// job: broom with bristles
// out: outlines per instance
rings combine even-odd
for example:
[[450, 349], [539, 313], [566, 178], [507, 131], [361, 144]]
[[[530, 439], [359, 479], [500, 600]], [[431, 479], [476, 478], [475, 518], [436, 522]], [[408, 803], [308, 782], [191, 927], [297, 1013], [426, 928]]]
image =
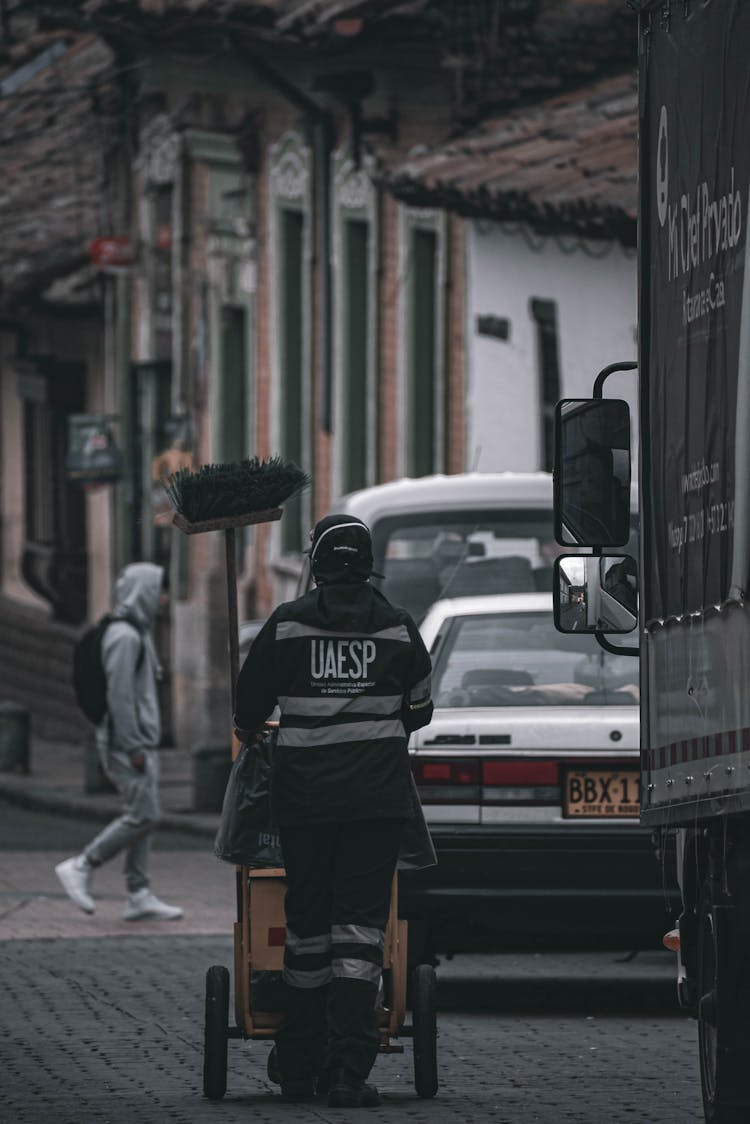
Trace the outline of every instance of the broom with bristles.
[[225, 537], [232, 712], [236, 702], [235, 696], [239, 657], [235, 533], [236, 528], [277, 520], [281, 517], [283, 503], [303, 491], [310, 484], [310, 477], [295, 464], [276, 456], [265, 460], [254, 457], [237, 462], [203, 465], [195, 471], [183, 468], [167, 478], [164, 487], [175, 510], [173, 523], [187, 535], [223, 529]]
[[195, 471], [184, 468], [169, 476], [164, 485], [175, 511], [174, 523], [187, 533], [233, 528], [280, 518], [280, 505], [307, 487], [311, 479], [295, 464], [274, 456], [265, 461], [255, 457], [238, 462], [204, 465]]

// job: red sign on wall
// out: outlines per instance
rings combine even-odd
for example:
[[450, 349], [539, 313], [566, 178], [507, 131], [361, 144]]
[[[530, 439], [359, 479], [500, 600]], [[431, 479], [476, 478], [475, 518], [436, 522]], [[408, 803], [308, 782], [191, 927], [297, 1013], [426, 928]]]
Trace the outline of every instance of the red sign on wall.
[[94, 264], [104, 269], [110, 268], [112, 269], [125, 268], [134, 264], [135, 256], [131, 240], [126, 236], [97, 237], [90, 244], [91, 259]]

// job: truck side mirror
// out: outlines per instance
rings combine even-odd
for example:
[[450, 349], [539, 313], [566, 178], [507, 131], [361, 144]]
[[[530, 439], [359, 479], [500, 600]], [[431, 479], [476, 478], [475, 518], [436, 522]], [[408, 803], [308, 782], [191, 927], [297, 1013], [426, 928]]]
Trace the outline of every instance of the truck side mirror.
[[638, 578], [636, 560], [628, 555], [611, 556], [579, 555], [561, 555], [555, 560], [553, 594], [555, 627], [562, 633], [628, 633], [637, 627], [638, 609]]
[[630, 530], [630, 495], [631, 473], [630, 442], [630, 417], [628, 404], [621, 399], [563, 400], [558, 402], [555, 413], [555, 458], [554, 481], [555, 538], [562, 546], [575, 544], [593, 547], [625, 546], [628, 542]]

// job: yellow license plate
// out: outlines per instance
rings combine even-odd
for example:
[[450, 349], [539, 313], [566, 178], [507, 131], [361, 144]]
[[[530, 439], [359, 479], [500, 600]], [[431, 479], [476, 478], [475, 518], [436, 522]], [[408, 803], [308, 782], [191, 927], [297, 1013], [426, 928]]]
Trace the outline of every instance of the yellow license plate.
[[613, 770], [581, 768], [570, 770], [565, 774], [563, 797], [563, 815], [567, 817], [588, 818], [638, 818], [640, 813], [640, 798], [639, 793], [640, 775], [638, 770]]

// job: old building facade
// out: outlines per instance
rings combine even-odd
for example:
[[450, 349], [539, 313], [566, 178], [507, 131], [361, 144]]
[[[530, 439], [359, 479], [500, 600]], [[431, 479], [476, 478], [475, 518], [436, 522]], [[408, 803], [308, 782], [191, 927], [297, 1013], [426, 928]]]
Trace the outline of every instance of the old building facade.
[[[0, 222], [15, 224], [25, 205], [37, 217], [39, 253], [17, 277], [20, 250], [0, 263], [0, 347], [2, 540], [0, 661], [18, 671], [6, 679], [9, 693], [29, 700], [40, 733], [75, 737], [76, 719], [66, 678], [75, 629], [107, 608], [116, 569], [133, 558], [153, 558], [171, 571], [172, 607], [159, 629], [159, 648], [169, 676], [163, 695], [171, 736], [187, 747], [213, 743], [227, 732], [229, 699], [223, 543], [217, 535], [183, 537], [172, 526], [159, 478], [176, 467], [280, 453], [309, 471], [313, 485], [275, 522], [242, 533], [237, 559], [241, 617], [261, 617], [297, 588], [310, 526], [342, 493], [402, 475], [501, 467], [545, 467], [544, 439], [538, 427], [538, 347], [544, 339], [544, 308], [524, 339], [530, 297], [552, 301], [566, 286], [564, 265], [555, 293], [541, 285], [551, 256], [537, 255], [539, 280], [525, 279], [509, 226], [492, 227], [444, 194], [401, 190], [422, 176], [413, 166], [483, 112], [483, 97], [505, 105], [510, 89], [482, 80], [469, 98], [471, 54], [451, 63], [449, 37], [464, 25], [451, 4], [273, 2], [214, 4], [97, 3], [65, 5], [35, 24], [11, 13], [11, 37], [0, 72], [1, 106], [17, 158], [16, 211], [0, 211]], [[66, 474], [71, 415], [100, 419], [123, 456], [117, 482], [78, 484]], [[6, 114], [21, 104], [47, 139], [53, 166], [40, 196], [27, 185], [41, 157]], [[631, 331], [629, 262], [620, 270], [615, 249], [605, 274], [623, 307], [612, 333]], [[519, 34], [514, 95], [539, 99], [539, 80], [524, 49], [534, 21]], [[558, 82], [577, 85], [575, 20], [586, 6], [569, 0], [569, 52], [561, 57]], [[76, 122], [49, 131], [49, 103], [62, 87]], [[38, 651], [53, 653], [44, 674], [54, 688], [40, 707]], [[514, 324], [509, 342], [483, 331], [493, 318]], [[602, 37], [593, 67], [607, 64], [617, 27]], [[508, 441], [498, 442], [493, 419], [499, 411], [507, 417]], [[20, 635], [34, 638], [21, 668], [17, 653]], [[563, 369], [580, 359], [560, 341]], [[65, 214], [60, 232], [45, 216]], [[587, 329], [583, 312], [570, 340]], [[81, 56], [91, 59], [84, 82]]]

